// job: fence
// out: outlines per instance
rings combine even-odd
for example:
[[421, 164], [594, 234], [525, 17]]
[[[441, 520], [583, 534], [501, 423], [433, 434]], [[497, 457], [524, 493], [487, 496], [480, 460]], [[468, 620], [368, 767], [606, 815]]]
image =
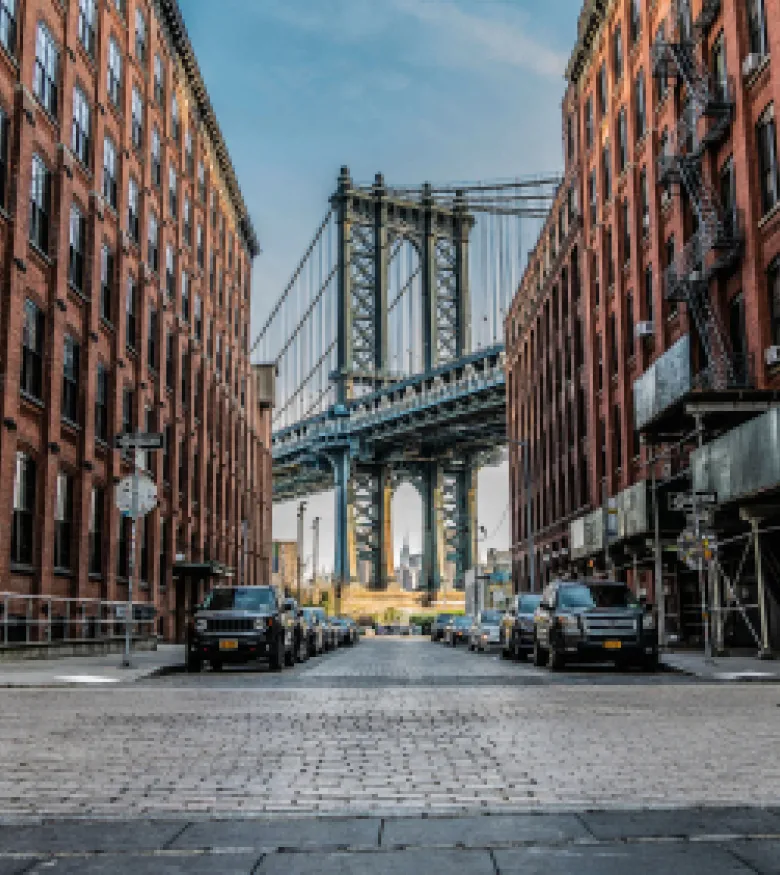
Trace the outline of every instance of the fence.
[[[0, 592], [0, 647], [10, 647], [28, 644], [66, 644], [80, 642], [96, 642], [124, 638], [127, 602]], [[155, 634], [155, 607], [147, 603], [133, 603], [132, 633], [135, 638], [152, 638]]]

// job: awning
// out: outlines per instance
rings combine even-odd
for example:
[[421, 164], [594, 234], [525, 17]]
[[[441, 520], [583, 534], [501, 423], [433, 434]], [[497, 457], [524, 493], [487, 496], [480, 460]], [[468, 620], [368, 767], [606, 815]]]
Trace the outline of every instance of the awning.
[[181, 562], [174, 562], [172, 570], [174, 579], [189, 577], [190, 579], [203, 580], [214, 578], [223, 578], [228, 579], [234, 577], [234, 569], [228, 567], [220, 563], [214, 562], [196, 563], [183, 561]]

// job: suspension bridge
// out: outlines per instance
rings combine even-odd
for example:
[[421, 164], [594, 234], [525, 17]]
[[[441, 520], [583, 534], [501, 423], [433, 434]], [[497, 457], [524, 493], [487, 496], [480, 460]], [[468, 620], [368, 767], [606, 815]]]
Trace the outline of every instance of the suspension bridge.
[[370, 587], [384, 590], [393, 577], [392, 493], [403, 482], [411, 482], [421, 495], [423, 511], [423, 587], [434, 598], [448, 563], [457, 582], [476, 560], [476, 492], [479, 467], [497, 462], [506, 437], [504, 318], [521, 277], [525, 261], [562, 180], [556, 175], [496, 182], [449, 185], [388, 186], [380, 173], [371, 184], [355, 184], [344, 166], [324, 219], [263, 326], [251, 351], [255, 360], [276, 363], [277, 393], [273, 437], [274, 502], [334, 489], [336, 598], [344, 585], [358, 578], [358, 563], [368, 562]]

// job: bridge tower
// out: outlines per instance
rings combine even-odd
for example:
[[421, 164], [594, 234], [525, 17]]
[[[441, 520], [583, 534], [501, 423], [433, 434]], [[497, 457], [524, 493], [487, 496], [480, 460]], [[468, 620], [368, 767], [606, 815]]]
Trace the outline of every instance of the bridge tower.
[[[436, 203], [430, 184], [423, 187], [421, 199], [407, 199], [388, 194], [381, 174], [377, 174], [372, 188], [354, 188], [348, 167], [342, 167], [331, 204], [337, 220], [337, 337], [336, 370], [330, 375], [335, 387], [335, 416], [349, 403], [398, 379], [388, 368], [389, 267], [391, 250], [404, 242], [412, 246], [420, 263], [420, 312], [415, 314], [422, 334], [422, 368], [427, 375], [471, 352], [471, 307], [469, 283], [469, 238], [474, 222], [459, 191], [447, 207]], [[338, 598], [340, 587], [358, 579], [358, 561], [370, 562], [370, 586], [384, 590], [394, 575], [391, 506], [395, 473], [410, 474], [422, 498], [424, 535], [423, 585], [433, 597], [442, 583], [445, 561], [454, 561], [458, 577], [474, 563], [476, 544], [476, 458], [414, 460], [363, 457], [359, 446], [347, 445], [331, 449], [329, 458], [335, 474], [335, 574]]]

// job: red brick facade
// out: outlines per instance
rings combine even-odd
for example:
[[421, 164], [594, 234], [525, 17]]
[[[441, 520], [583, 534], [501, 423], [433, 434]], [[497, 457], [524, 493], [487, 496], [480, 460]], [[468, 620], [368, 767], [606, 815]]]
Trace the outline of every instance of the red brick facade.
[[[127, 597], [126, 527], [114, 506], [114, 484], [131, 469], [110, 443], [124, 429], [165, 432], [168, 450], [150, 455], [149, 472], [158, 485], [160, 506], [140, 529], [135, 563], [138, 599], [157, 605], [160, 634], [174, 635], [176, 599], [171, 567], [178, 553], [191, 562], [214, 560], [236, 570], [250, 584], [270, 581], [270, 420], [249, 362], [250, 276], [257, 243], [175, 0], [69, 0], [2, 0], [0, 13], [0, 104], [3, 114], [3, 200], [0, 212], [0, 354], [2, 361], [0, 444], [0, 591], [119, 601]], [[48, 171], [39, 201], [45, 205], [44, 216], [31, 205], [34, 155]], [[20, 494], [19, 453], [35, 468], [30, 497]], [[133, 239], [129, 190], [137, 184], [138, 241]], [[27, 504], [33, 521], [28, 531], [14, 509]], [[104, 171], [111, 140], [116, 154], [113, 172]], [[118, 88], [111, 94], [111, 65], [119, 73]], [[112, 255], [102, 282], [105, 246]]]
[[[654, 78], [652, 47], [670, 12], [670, 0], [615, 0], [606, 3], [587, 0], [580, 16], [577, 43], [567, 71], [568, 86], [563, 103], [563, 136], [567, 178], [537, 245], [506, 322], [507, 333], [509, 436], [530, 441], [538, 576], [569, 566], [569, 521], [603, 505], [605, 499], [650, 476], [647, 453], [634, 429], [633, 386], [636, 379], [691, 327], [687, 307], [665, 300], [664, 272], [668, 265], [667, 244], [673, 236], [676, 255], [693, 230], [692, 209], [675, 185], [666, 194], [656, 175], [665, 136], [674, 131], [683, 110], [686, 88], [669, 84], [665, 93]], [[751, 69], [742, 69], [751, 50], [747, 2], [690, 0], [691, 21], [700, 25], [712, 10], [696, 52], [714, 78], [731, 82], [734, 105], [730, 123], [703, 156], [703, 175], [713, 189], [723, 196], [724, 168], [733, 161], [731, 192], [745, 242], [735, 267], [711, 280], [710, 298], [735, 347], [745, 353], [757, 388], [780, 387], [780, 372], [767, 366], [764, 352], [777, 342], [780, 299], [773, 306], [768, 271], [780, 252], [780, 207], [764, 208], [760, 191], [757, 125], [780, 105], [780, 0], [755, 0], [765, 17], [766, 47]], [[513, 453], [511, 472], [516, 585], [527, 586], [525, 502], [520, 454]], [[718, 45], [724, 46], [725, 70], [713, 71]], [[652, 335], [638, 337], [636, 325], [652, 321]], [[649, 569], [639, 573], [652, 599], [652, 577]], [[605, 74], [605, 105], [600, 107], [599, 86], [602, 69]], [[576, 206], [567, 217], [566, 201]]]

